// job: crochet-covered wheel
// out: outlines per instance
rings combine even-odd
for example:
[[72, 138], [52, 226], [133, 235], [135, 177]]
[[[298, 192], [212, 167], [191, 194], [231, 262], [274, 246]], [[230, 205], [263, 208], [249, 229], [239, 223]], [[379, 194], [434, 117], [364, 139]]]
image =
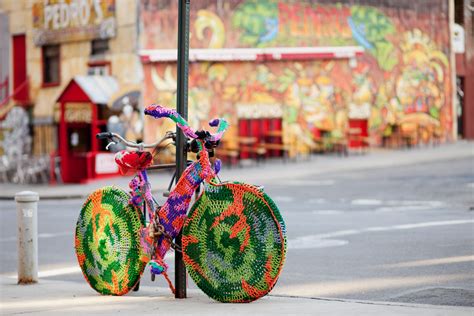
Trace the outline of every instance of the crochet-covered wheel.
[[143, 255], [140, 245], [140, 230], [143, 226], [143, 217], [138, 209], [129, 204], [129, 195], [124, 191], [112, 186], [99, 189], [92, 193], [87, 199], [82, 208], [76, 225], [75, 244], [77, 258], [84, 276], [92, 288], [101, 294], [114, 295], [123, 295], [130, 291], [138, 282], [146, 264], [143, 259]]
[[286, 236], [284, 222], [276, 205], [262, 190], [254, 186], [238, 183], [226, 183], [218, 185], [207, 184], [204, 192], [192, 208], [184, 225], [182, 238], [183, 258], [190, 275], [198, 287], [210, 297], [220, 302], [250, 302], [267, 294], [274, 286], [281, 271], [284, 262], [286, 250]]

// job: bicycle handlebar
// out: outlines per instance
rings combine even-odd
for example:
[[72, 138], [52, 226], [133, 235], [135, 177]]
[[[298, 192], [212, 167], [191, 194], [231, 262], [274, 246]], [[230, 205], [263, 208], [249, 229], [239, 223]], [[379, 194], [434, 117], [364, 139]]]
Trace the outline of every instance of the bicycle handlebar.
[[96, 133], [96, 138], [99, 139], [103, 140], [105, 139], [114, 140], [114, 139], [124, 144], [128, 147], [135, 148], [153, 148], [159, 145], [164, 141], [168, 139], [170, 139], [174, 137], [174, 133], [170, 132], [167, 132], [165, 136], [161, 139], [156, 142], [149, 144], [132, 142], [125, 139], [121, 136], [118, 134], [110, 132], [102, 132], [97, 134]]
[[[186, 120], [180, 115], [175, 110], [166, 108], [160, 105], [153, 104], [145, 108], [144, 114], [157, 118], [167, 117], [173, 120], [186, 136], [193, 139], [197, 139], [201, 137], [195, 133], [191, 128]], [[221, 139], [224, 132], [228, 129], [229, 125], [226, 120], [222, 119], [214, 119], [209, 122], [209, 125], [213, 127], [217, 127], [217, 132], [206, 137], [206, 140], [215, 142]]]

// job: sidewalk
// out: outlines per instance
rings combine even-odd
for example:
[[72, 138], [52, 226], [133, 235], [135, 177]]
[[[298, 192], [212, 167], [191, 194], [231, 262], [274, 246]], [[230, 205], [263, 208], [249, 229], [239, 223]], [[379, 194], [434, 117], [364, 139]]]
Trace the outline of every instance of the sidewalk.
[[249, 304], [225, 304], [214, 301], [208, 298], [200, 291], [188, 291], [188, 298], [182, 300], [174, 298], [167, 289], [142, 286], [138, 292], [132, 292], [122, 297], [104, 296], [95, 293], [85, 282], [79, 283], [56, 281], [41, 279], [38, 284], [30, 285], [16, 285], [16, 279], [9, 279], [2, 277], [0, 281], [1, 288], [0, 313], [4, 315], [25, 314], [31, 313], [35, 315], [62, 315], [66, 314], [81, 315], [115, 315], [119, 313], [127, 315], [142, 315], [146, 314], [163, 315], [180, 315], [184, 314], [197, 315], [271, 315], [390, 315], [473, 315], [474, 308], [407, 304], [329, 299], [274, 296], [268, 296]]
[[[472, 158], [474, 163], [474, 142], [460, 141], [452, 144], [446, 144], [436, 147], [424, 147], [402, 150], [390, 150], [374, 148], [369, 153], [361, 155], [353, 154], [348, 157], [341, 157], [329, 155], [317, 155], [305, 160], [284, 162], [280, 160], [266, 161], [258, 165], [254, 164], [244, 167], [232, 167], [224, 166], [219, 177], [224, 180], [240, 181], [257, 184], [279, 179], [288, 179], [311, 176], [332, 172], [345, 172], [377, 168], [396, 167], [401, 166], [467, 158]], [[115, 185], [127, 190], [130, 177], [116, 177], [83, 184], [45, 185], [30, 185], [0, 184], [0, 199], [14, 199], [15, 193], [26, 190], [38, 192], [41, 199], [54, 199], [77, 198], [84, 199], [94, 190], [106, 185]], [[155, 171], [149, 173], [154, 192], [161, 192], [168, 187], [172, 174], [167, 171]]]

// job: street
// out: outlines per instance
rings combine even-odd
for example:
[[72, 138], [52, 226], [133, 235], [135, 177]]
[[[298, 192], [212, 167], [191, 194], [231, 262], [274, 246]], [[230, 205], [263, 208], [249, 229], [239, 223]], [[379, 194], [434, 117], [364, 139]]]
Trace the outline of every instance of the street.
[[[447, 305], [474, 306], [474, 164], [471, 158], [430, 163], [346, 172], [329, 172], [315, 176], [275, 177], [266, 180], [264, 173], [278, 173], [278, 168], [291, 168], [292, 163], [274, 163], [263, 172], [253, 165], [254, 173], [262, 172], [262, 184], [278, 205], [287, 224], [288, 242], [287, 259], [280, 279], [270, 295], [315, 297]], [[74, 252], [73, 236], [75, 224], [82, 200], [41, 200], [39, 204], [39, 250], [40, 278], [85, 282], [78, 267]], [[16, 214], [14, 201], [0, 201], [0, 273], [16, 279]], [[151, 285], [149, 272], [145, 271], [142, 284]], [[161, 277], [154, 283], [160, 287], [168, 286]], [[172, 256], [168, 262], [173, 270]]]

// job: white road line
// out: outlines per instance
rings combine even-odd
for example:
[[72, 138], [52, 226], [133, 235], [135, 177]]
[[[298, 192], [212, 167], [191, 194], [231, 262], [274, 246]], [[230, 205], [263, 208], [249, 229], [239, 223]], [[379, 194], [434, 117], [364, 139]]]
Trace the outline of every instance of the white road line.
[[455, 225], [471, 223], [474, 223], [474, 220], [453, 220], [449, 221], [437, 221], [412, 224], [397, 225], [393, 226], [394, 231], [395, 230], [401, 230], [408, 229], [421, 228], [437, 226]]
[[340, 210], [316, 210], [311, 212], [313, 213], [311, 214], [320, 215], [336, 215], [343, 214], [344, 212]]
[[435, 201], [429, 200], [431, 201], [415, 200], [388, 200], [385, 204], [393, 206], [403, 206], [420, 205], [429, 206], [434, 208], [435, 207], [441, 207], [445, 205], [445, 203], [440, 201]]
[[356, 230], [345, 230], [337, 231], [321, 234], [302, 236], [288, 241], [288, 249], [309, 249], [318, 248], [317, 245], [321, 243], [321, 240], [326, 239], [337, 237], [341, 237], [366, 233], [371, 232], [391, 231], [422, 228], [441, 226], [457, 225], [466, 224], [470, 224], [474, 223], [474, 220], [453, 220], [449, 221], [438, 221], [417, 223], [379, 227], [370, 227], [362, 229]]
[[272, 198], [274, 199], [273, 200], [277, 202], [293, 202], [294, 200], [294, 198], [289, 196], [276, 196]]
[[389, 264], [383, 265], [383, 268], [399, 268], [416, 267], [420, 267], [438, 265], [442, 265], [455, 263], [474, 262], [474, 255], [469, 255], [465, 256], [460, 256], [450, 257], [431, 259], [412, 261]]
[[[51, 238], [67, 236], [74, 236], [74, 233], [72, 232], [61, 232], [59, 233], [42, 233], [38, 234], [38, 238]], [[9, 236], [11, 237], [0, 238], [0, 242], [9, 242], [16, 241], [18, 237], [14, 236]]]
[[356, 200], [352, 200], [351, 203], [353, 205], [366, 205], [364, 206], [373, 205], [381, 205], [384, 203], [380, 200], [374, 199], [354, 199]]
[[335, 180], [287, 180], [281, 185], [298, 186], [331, 186], [335, 184]]
[[326, 199], [322, 198], [313, 198], [315, 199], [311, 199], [307, 200], [307, 203], [314, 204], [323, 204], [327, 203]]
[[375, 199], [355, 199], [351, 201], [351, 205], [368, 206], [381, 206], [374, 211], [379, 212], [404, 211], [420, 210], [424, 210], [442, 207], [446, 204], [440, 201], [429, 201], [407, 200], [387, 200], [387, 201]]
[[379, 213], [390, 212], [409, 211], [415, 211], [428, 210], [435, 209], [431, 206], [427, 205], [408, 205], [406, 206], [392, 206], [380, 207], [376, 209], [375, 208], [375, 212], [381, 212]]

